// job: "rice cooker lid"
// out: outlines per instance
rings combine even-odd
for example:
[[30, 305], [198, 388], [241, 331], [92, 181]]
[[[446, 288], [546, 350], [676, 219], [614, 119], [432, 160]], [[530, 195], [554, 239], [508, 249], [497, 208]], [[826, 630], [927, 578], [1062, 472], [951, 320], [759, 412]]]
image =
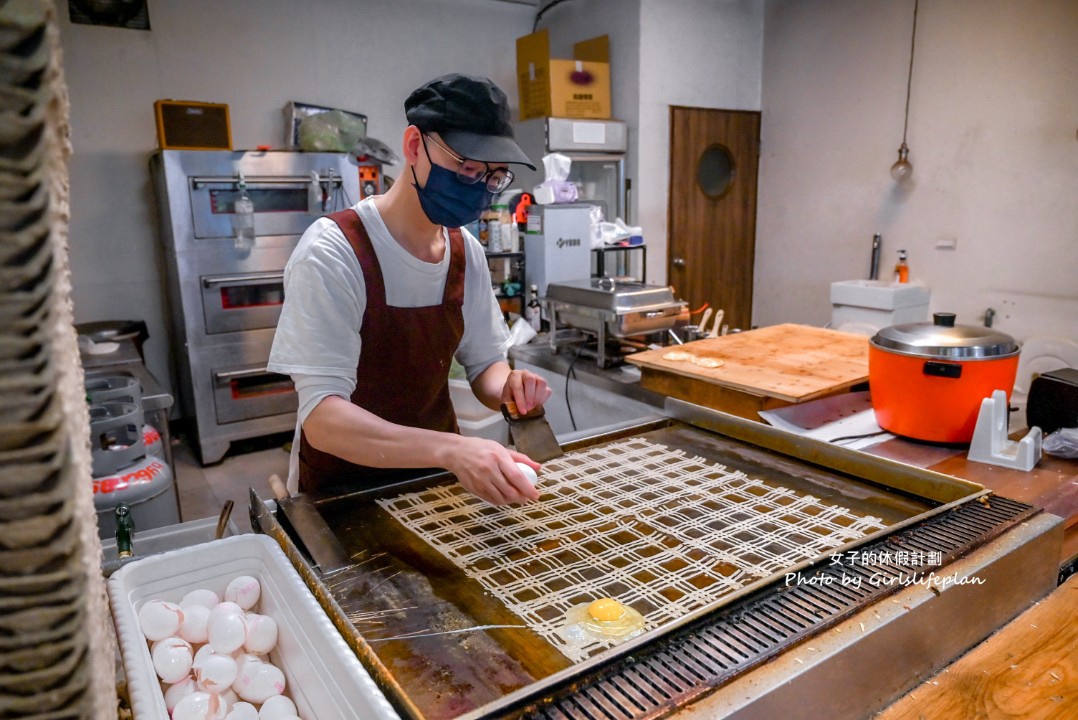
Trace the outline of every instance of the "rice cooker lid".
[[1011, 336], [985, 327], [961, 325], [955, 325], [955, 313], [933, 313], [933, 322], [901, 324], [885, 328], [876, 333], [871, 342], [878, 347], [898, 353], [921, 357], [959, 359], [979, 359], [1007, 357], [1019, 353], [1019, 347]]

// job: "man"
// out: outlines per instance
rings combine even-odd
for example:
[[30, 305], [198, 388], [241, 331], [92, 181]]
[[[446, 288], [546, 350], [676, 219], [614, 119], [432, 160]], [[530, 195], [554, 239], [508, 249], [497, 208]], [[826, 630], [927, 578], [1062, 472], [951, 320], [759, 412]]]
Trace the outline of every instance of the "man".
[[332, 485], [370, 486], [396, 476], [385, 469], [443, 468], [453, 473], [464, 488], [493, 504], [506, 504], [538, 499], [538, 492], [515, 464], [518, 460], [538, 470], [535, 462], [491, 440], [459, 436], [449, 394], [447, 377], [453, 356], [463, 365], [475, 395], [492, 410], [512, 399], [522, 414], [544, 403], [552, 394], [544, 379], [530, 372], [511, 369], [505, 359], [510, 336], [493, 293], [483, 248], [473, 236], [458, 229], [474, 220], [512, 180], [511, 163], [535, 167], [513, 139], [506, 95], [489, 79], [447, 74], [415, 90], [404, 103], [409, 126], [403, 136], [404, 173], [384, 195], [364, 199], [352, 208], [317, 220], [303, 235], [285, 270], [285, 301], [267, 368], [293, 377], [299, 396], [299, 417], [290, 466], [289, 488], [307, 491]]

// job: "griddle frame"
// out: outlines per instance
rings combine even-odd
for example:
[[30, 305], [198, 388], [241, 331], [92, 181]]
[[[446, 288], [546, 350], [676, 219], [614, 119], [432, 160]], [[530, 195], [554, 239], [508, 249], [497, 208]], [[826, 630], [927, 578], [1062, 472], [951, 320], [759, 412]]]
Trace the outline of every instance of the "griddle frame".
[[[682, 424], [735, 441], [746, 443], [819, 468], [851, 476], [856, 480], [937, 504], [927, 511], [832, 549], [827, 555], [837, 555], [878, 542], [909, 528], [943, 515], [992, 492], [978, 484], [791, 433], [756, 422], [673, 398], [666, 398], [663, 418], [632, 424], [563, 444], [567, 452]], [[774, 575], [753, 582], [713, 603], [510, 693], [471, 712], [459, 716], [457, 720], [518, 716], [521, 711], [534, 711], [550, 700], [556, 690], [569, 691], [587, 678], [601, 677], [637, 654], [646, 655], [668, 639], [745, 600], [773, 590], [786, 573], [804, 573], [826, 561], [818, 557], [800, 562]], [[277, 540], [301, 576], [326, 610], [332, 622], [363, 663], [380, 689], [403, 717], [425, 720], [425, 716], [413, 703], [347, 617], [299, 547], [252, 489], [252, 526]], [[437, 472], [372, 490], [313, 497], [314, 501], [338, 501], [355, 496], [386, 496], [421, 490], [451, 478], [448, 472]]]

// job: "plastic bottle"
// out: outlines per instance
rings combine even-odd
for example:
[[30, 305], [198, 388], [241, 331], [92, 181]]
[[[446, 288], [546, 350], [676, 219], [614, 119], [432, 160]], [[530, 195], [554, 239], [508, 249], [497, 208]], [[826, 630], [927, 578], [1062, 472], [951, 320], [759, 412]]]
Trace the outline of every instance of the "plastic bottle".
[[516, 252], [514, 238], [516, 231], [516, 226], [515, 221], [512, 215], [509, 211], [507, 205], [502, 205], [498, 207], [499, 213], [498, 221], [501, 234], [501, 252]]
[[243, 250], [252, 248], [255, 243], [255, 228], [254, 205], [247, 193], [245, 185], [241, 180], [240, 187], [240, 196], [235, 200], [232, 218], [232, 222], [235, 238], [235, 245], [237, 249]]
[[896, 264], [894, 272], [894, 282], [899, 283], [909, 283], [909, 267], [907, 263], [907, 254], [905, 250], [899, 250], [898, 253], [899, 258]]
[[538, 332], [541, 330], [541, 305], [538, 299], [538, 292], [537, 285], [533, 284], [530, 287], [530, 297], [525, 310], [525, 316], [529, 324]]
[[493, 214], [488, 223], [488, 252], [493, 253], [500, 253], [505, 251], [503, 245], [502, 216], [504, 210], [507, 214], [507, 206], [503, 205], [495, 205], [491, 207]]

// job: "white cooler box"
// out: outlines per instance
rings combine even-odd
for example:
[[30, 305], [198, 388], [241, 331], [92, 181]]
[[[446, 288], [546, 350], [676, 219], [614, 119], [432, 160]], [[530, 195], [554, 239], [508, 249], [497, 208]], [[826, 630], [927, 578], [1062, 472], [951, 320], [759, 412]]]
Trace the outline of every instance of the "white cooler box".
[[467, 380], [451, 378], [449, 381], [451, 397], [461, 434], [465, 436], [490, 439], [505, 445], [509, 443], [508, 424], [499, 412], [493, 411], [485, 406], [475, 397]]
[[135, 720], [169, 720], [160, 685], [154, 670], [147, 642], [140, 629], [137, 614], [144, 603], [154, 598], [177, 602], [190, 590], [207, 588], [223, 596], [227, 584], [238, 575], [249, 575], [258, 579], [263, 589], [255, 610], [273, 618], [279, 626], [278, 646], [270, 653], [270, 661], [282, 670], [286, 678], [286, 694], [293, 700], [303, 720], [360, 720], [399, 717], [329, 619], [276, 542], [263, 535], [244, 534], [157, 555], [127, 564], [109, 577], [108, 590]]

